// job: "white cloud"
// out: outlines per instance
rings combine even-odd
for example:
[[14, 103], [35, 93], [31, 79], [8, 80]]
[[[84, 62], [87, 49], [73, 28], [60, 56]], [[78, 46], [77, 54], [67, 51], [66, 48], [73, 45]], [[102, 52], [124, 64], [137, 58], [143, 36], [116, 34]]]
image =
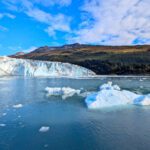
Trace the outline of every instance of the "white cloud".
[[32, 46], [27, 49], [21, 50], [22, 52], [27, 53], [31, 52], [38, 48], [39, 47], [33, 46]]
[[3, 18], [3, 14], [0, 13], [0, 19]]
[[0, 25], [0, 31], [8, 31], [8, 28], [5, 27]]
[[71, 40], [75, 42], [90, 43], [110, 44], [113, 45], [123, 45], [132, 44], [134, 40], [138, 38], [143, 39], [145, 39], [145, 41], [149, 41], [150, 37], [150, 14], [149, 7], [150, 9], [150, 4], [149, 0], [96, 0], [85, 0], [85, 5], [81, 8], [84, 13], [87, 13], [88, 17], [88, 19], [83, 19], [83, 21], [79, 26], [79, 30], [75, 31], [75, 36]]
[[[0, 13], [0, 19], [5, 18], [3, 17], [7, 17], [13, 19], [15, 18], [15, 16], [9, 13]], [[8, 31], [8, 28], [1, 25], [0, 26], [0, 31]]]
[[50, 21], [52, 21], [52, 17], [51, 14], [45, 12], [37, 8], [32, 8], [28, 10], [27, 9], [26, 14], [30, 17], [31, 17], [40, 22], [44, 23], [49, 24]]
[[9, 13], [6, 13], [3, 15], [11, 19], [15, 19], [16, 17], [16, 16]]
[[72, 0], [35, 0], [36, 3], [39, 3], [45, 6], [59, 5], [62, 6], [67, 6], [71, 4]]
[[39, 47], [34, 46], [28, 47], [30, 48], [25, 49], [20, 46], [10, 46], [7, 48], [13, 51], [22, 52], [27, 53], [31, 52]]
[[69, 6], [72, 2], [72, 0], [31, 0], [33, 1], [27, 0], [2, 0], [3, 3], [8, 6], [9, 9], [14, 10], [18, 10], [18, 8], [14, 5], [17, 4], [21, 3], [27, 7], [30, 7], [32, 3], [33, 4], [36, 5], [37, 3], [37, 5], [39, 4], [44, 6], [47, 7], [51, 6], [56, 5], [63, 7]]
[[44, 30], [51, 36], [54, 36], [56, 31], [61, 31], [66, 32], [70, 31], [70, 18], [62, 14], [52, 15], [51, 14], [37, 8], [31, 8], [33, 9], [29, 9], [26, 13], [29, 17], [31, 17], [36, 20], [40, 22], [44, 23], [48, 25], [48, 28]]
[[[0, 13], [0, 19], [4, 18], [5, 17], [9, 17], [7, 18], [14, 19], [15, 17], [15, 16], [9, 13]], [[1, 25], [0, 26], [0, 31], [8, 31], [8, 28]]]
[[12, 1], [10, 0], [6, 0], [5, 2], [7, 1], [7, 5], [10, 4], [11, 6], [14, 5], [18, 5], [18, 7], [20, 7], [15, 10], [20, 11], [24, 13], [28, 16], [32, 18], [37, 21], [38, 21], [47, 25], [47, 28], [43, 31], [45, 31], [51, 36], [55, 36], [57, 30], [58, 31], [66, 32], [70, 31], [70, 21], [71, 21], [70, 17], [63, 15], [65, 14], [58, 13], [54, 15], [41, 9], [36, 5], [33, 4], [38, 4], [40, 3], [50, 5], [50, 3], [58, 4], [62, 5], [66, 5], [71, 3], [71, 0], [54, 0], [50, 1], [46, 0], [33, 0], [32, 2], [28, 0], [16, 0]]
[[16, 16], [12, 14], [8, 13], [0, 13], [0, 19], [4, 18], [2, 17], [7, 17], [11, 19], [14, 19]]

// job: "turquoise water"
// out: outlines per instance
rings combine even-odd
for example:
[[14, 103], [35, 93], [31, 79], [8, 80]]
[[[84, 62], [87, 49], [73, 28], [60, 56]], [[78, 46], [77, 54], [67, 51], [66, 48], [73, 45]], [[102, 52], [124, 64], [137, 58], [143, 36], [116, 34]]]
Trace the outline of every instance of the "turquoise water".
[[[28, 78], [15, 77], [9, 78], [0, 78], [0, 150], [43, 150], [47, 149], [52, 150], [118, 150], [144, 150], [150, 148], [150, 106], [145, 107], [135, 106], [123, 106], [106, 109], [96, 110], [88, 110], [84, 102], [84, 98], [80, 97], [76, 95], [65, 100], [62, 100], [61, 97], [47, 97], [44, 90], [46, 86], [55, 87], [61, 87], [68, 86], [77, 89], [81, 88], [85, 91], [97, 91], [99, 86], [107, 81], [111, 81], [115, 84], [118, 84], [121, 88], [144, 94], [150, 93], [150, 78], [142, 78], [138, 77], [130, 78], [113, 78], [85, 79], [68, 79]], [[44, 133], [38, 131], [43, 126], [47, 126], [51, 129]], [[14, 108], [12, 107], [17, 104], [21, 104], [24, 106], [20, 108]], [[6, 126], [2, 126], [3, 123]]]

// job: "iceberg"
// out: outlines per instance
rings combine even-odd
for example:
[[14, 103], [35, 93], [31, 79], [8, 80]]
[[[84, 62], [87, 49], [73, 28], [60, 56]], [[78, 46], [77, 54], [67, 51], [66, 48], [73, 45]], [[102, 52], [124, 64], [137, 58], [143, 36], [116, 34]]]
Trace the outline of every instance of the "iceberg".
[[78, 90], [68, 87], [61, 87], [63, 88], [57, 87], [46, 87], [45, 90], [47, 92], [47, 96], [62, 96], [62, 99], [68, 99], [66, 98], [71, 97], [75, 95], [75, 94], [79, 95], [80, 94], [80, 90]]
[[85, 100], [85, 102], [88, 108], [93, 109], [97, 109], [101, 108], [114, 106], [121, 105], [131, 104], [138, 105], [150, 105], [150, 94], [148, 95], [140, 95], [133, 92], [132, 92], [125, 90], [121, 90], [119, 86], [117, 85], [112, 85], [112, 82], [108, 82], [107, 84], [102, 84], [104, 85], [100, 86], [100, 91], [96, 93], [93, 93], [87, 96]]
[[86, 68], [75, 65], [72, 64], [59, 62], [43, 61], [34, 60], [20, 59], [5, 57], [0, 57], [0, 76], [18, 76], [37, 77], [65, 77], [78, 78], [91, 77], [96, 75], [94, 72]]
[[49, 131], [50, 127], [48, 126], [42, 126], [39, 130], [39, 132], [45, 132]]
[[24, 106], [21, 104], [17, 104], [12, 106], [14, 107], [12, 108], [22, 108]]
[[140, 96], [133, 101], [133, 104], [146, 106], [150, 105], [150, 94], [146, 95], [144, 95]]
[[80, 97], [84, 97], [84, 98], [93, 93], [96, 93], [92, 91], [85, 91], [83, 88], [79, 89], [74, 89], [70, 87], [46, 87], [45, 90], [47, 93], [47, 97], [54, 96], [60, 96], [63, 98], [61, 99], [66, 99], [75, 95], [79, 96]]
[[7, 125], [5, 124], [0, 124], [0, 127], [5, 127]]

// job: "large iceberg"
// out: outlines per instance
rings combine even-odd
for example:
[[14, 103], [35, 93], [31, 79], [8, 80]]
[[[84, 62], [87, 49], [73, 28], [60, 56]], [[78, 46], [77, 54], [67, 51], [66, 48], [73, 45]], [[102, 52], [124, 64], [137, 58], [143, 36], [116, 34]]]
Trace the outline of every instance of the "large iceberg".
[[91, 94], [86, 97], [85, 101], [88, 107], [88, 108], [95, 109], [99, 109], [99, 108], [115, 106], [120, 105], [132, 104], [139, 105], [150, 105], [150, 94], [146, 95], [144, 95], [136, 94], [136, 93], [125, 90], [121, 90], [119, 86], [117, 85], [112, 85], [111, 81], [110, 83], [109, 81], [108, 83], [101, 86], [99, 92]]
[[29, 60], [25, 59], [18, 59], [6, 57], [0, 57], [0, 76], [24, 76], [37, 77], [41, 76], [48, 77], [65, 77], [78, 78], [95, 76], [96, 74], [90, 70], [79, 66], [67, 63], [56, 62], [46, 61]]

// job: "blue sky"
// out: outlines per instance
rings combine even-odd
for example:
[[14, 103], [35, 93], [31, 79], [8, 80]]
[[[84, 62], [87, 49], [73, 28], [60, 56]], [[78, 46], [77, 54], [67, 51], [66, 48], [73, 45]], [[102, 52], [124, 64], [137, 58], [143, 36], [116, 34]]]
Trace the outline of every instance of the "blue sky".
[[23, 51], [28, 52], [40, 46], [46, 46], [44, 45], [54, 46], [73, 43], [86, 43], [90, 44], [113, 45], [123, 45], [146, 44], [150, 44], [150, 4], [149, 0], [92, 0], [0, 0], [0, 55], [5, 55], [12, 54], [19, 51]]

